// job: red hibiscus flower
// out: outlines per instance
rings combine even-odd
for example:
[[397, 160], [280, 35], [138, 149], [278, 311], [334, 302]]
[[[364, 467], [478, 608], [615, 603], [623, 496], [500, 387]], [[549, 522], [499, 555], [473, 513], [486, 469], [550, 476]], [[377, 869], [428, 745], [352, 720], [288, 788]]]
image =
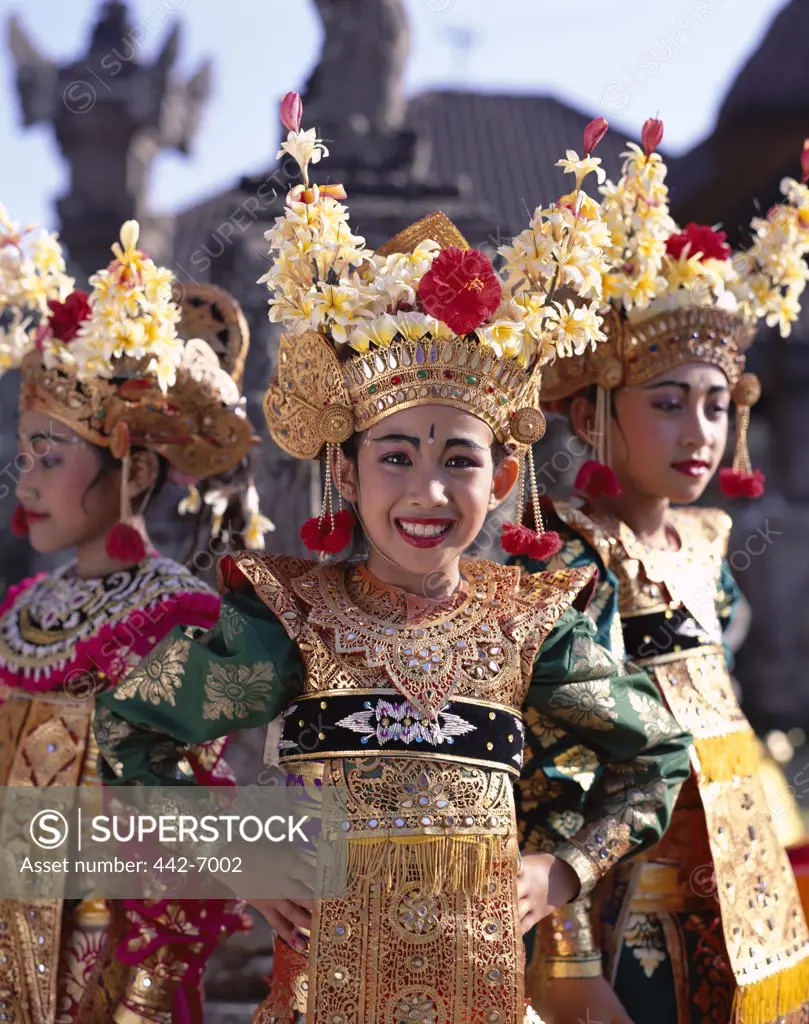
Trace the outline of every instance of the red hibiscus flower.
[[670, 236], [667, 241], [666, 246], [667, 253], [675, 259], [679, 259], [686, 246], [690, 246], [688, 257], [699, 254], [702, 260], [709, 259], [727, 260], [732, 250], [726, 243], [726, 233], [714, 230], [708, 226], [691, 223], [687, 224], [682, 232]]
[[476, 250], [462, 250], [456, 247], [450, 247], [441, 251], [435, 259], [431, 268], [421, 279], [418, 292], [422, 307], [424, 311], [445, 323], [457, 336], [464, 336], [472, 332], [494, 314], [502, 300], [502, 286], [489, 259], [482, 253]]
[[75, 337], [82, 322], [90, 316], [91, 310], [87, 293], [77, 289], [72, 292], [63, 303], [53, 299], [48, 301], [48, 306], [51, 312], [48, 323], [53, 336], [65, 343], [69, 342]]

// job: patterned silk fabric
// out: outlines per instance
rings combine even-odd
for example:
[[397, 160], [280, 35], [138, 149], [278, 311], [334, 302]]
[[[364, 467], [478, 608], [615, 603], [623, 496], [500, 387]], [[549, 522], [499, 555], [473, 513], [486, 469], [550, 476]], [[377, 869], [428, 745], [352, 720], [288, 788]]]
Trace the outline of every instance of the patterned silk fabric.
[[[731, 616], [737, 590], [724, 561], [731, 520], [722, 512], [705, 509], [672, 510], [669, 521], [678, 549], [667, 551], [647, 549], [624, 524], [608, 517], [592, 518], [568, 505], [555, 508], [566, 542], [551, 567], [598, 565], [597, 596], [591, 607], [602, 642], [646, 671], [679, 723], [694, 735], [693, 777], [680, 796], [670, 828], [660, 843], [631, 866], [622, 866], [598, 893], [600, 943], [606, 969], [635, 1022], [658, 1020], [658, 1011], [677, 1022], [739, 1021], [762, 1024], [779, 1019], [797, 1019], [809, 1009], [809, 937], [788, 857], [779, 842], [761, 780], [759, 747], [734, 693], [722, 644], [722, 630]], [[527, 742], [537, 756], [535, 777], [550, 785], [564, 774], [556, 799], [574, 813], [580, 795], [594, 777], [591, 761], [568, 743], [544, 746], [542, 733], [534, 733]], [[565, 946], [565, 922], [556, 921], [556, 928], [541, 927], [540, 949], [560, 959], [559, 976], [592, 975], [594, 940], [586, 926], [576, 949]], [[550, 850], [566, 836], [558, 815], [528, 813], [523, 826], [530, 841]]]
[[[216, 620], [219, 602], [215, 594], [173, 561], [153, 556], [137, 567], [94, 579], [77, 578], [70, 565], [10, 589], [0, 608], [0, 786], [100, 786], [96, 770], [98, 751], [92, 731], [96, 692], [110, 687], [177, 622], [194, 622], [205, 628]], [[88, 1024], [111, 1020], [115, 1011], [129, 1024], [145, 1019], [138, 1011], [146, 1004], [129, 999], [136, 973], [115, 951], [135, 941], [148, 927], [141, 917], [121, 903], [92, 899], [81, 901], [40, 900], [27, 902], [0, 899], [0, 1019], [30, 1024]], [[222, 742], [194, 752], [196, 768], [213, 781], [224, 774], [220, 761]], [[152, 1000], [155, 1015], [147, 1019], [169, 1022], [172, 991], [162, 1005]], [[193, 928], [194, 901], [183, 901], [176, 915]], [[164, 947], [152, 960], [171, 961], [171, 954]], [[149, 921], [150, 934], [161, 934], [159, 922]], [[139, 973], [148, 976], [148, 962]], [[155, 979], [148, 989], [158, 991]]]
[[[602, 783], [591, 790], [580, 826], [562, 855], [574, 866], [587, 890], [624, 854], [655, 841], [665, 827], [678, 786], [687, 773], [686, 736], [675, 726], [643, 676], [628, 681], [593, 640], [593, 624], [570, 608], [592, 573], [565, 570], [528, 578], [511, 568], [470, 560], [461, 562], [463, 585], [445, 602], [428, 601], [380, 583], [363, 564], [327, 568], [299, 559], [242, 555], [224, 571], [235, 592], [225, 597], [219, 625], [201, 640], [177, 629], [113, 694], [102, 696], [97, 735], [113, 781], [155, 783], [173, 774], [187, 744], [268, 722], [285, 711], [281, 759], [291, 776], [309, 773], [346, 793], [347, 895], [316, 902], [308, 957], [277, 944], [273, 988], [256, 1021], [377, 1024], [427, 1020], [439, 1024], [518, 1024], [524, 1017], [523, 960], [516, 909], [517, 839], [509, 757], [498, 764], [496, 738], [487, 728], [502, 713], [532, 708], [591, 748], [603, 768]], [[294, 738], [313, 699], [325, 717], [333, 713], [352, 750], [323, 749], [309, 759]], [[656, 719], [630, 705], [626, 694], [634, 685], [654, 707]], [[457, 736], [469, 738], [463, 757], [452, 750]], [[362, 738], [377, 745], [363, 757]], [[167, 736], [176, 744], [173, 759], [167, 754]], [[344, 716], [345, 701], [357, 709]]]

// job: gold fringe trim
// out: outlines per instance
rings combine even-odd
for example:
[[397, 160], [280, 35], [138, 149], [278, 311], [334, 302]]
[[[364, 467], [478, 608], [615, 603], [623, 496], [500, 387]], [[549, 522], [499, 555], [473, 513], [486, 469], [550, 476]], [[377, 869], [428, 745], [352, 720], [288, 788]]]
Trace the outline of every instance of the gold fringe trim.
[[720, 736], [705, 738], [695, 738], [694, 743], [700, 766], [700, 782], [704, 784], [732, 781], [733, 777], [750, 777], [759, 775], [761, 764], [761, 758], [757, 740], [752, 730], [746, 728]]
[[461, 891], [469, 895], [485, 895], [496, 865], [508, 860], [513, 861], [516, 870], [518, 859], [516, 844], [508, 837], [487, 835], [469, 836], [431, 836], [418, 835], [348, 839], [347, 867], [349, 880], [383, 881], [389, 889], [417, 879], [432, 893], [444, 891]]
[[740, 987], [736, 990], [731, 1020], [733, 1024], [772, 1024], [786, 1015], [809, 1005], [809, 956], [773, 975], [749, 985]]

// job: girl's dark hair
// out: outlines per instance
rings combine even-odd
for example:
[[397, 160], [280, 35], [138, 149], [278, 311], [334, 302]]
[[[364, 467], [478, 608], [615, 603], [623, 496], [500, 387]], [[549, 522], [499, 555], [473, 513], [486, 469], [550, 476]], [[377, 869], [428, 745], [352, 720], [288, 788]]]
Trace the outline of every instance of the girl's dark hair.
[[220, 535], [228, 536], [229, 544], [233, 538], [242, 536], [247, 526], [249, 517], [246, 503], [247, 493], [254, 482], [254, 468], [252, 455], [248, 453], [237, 466], [226, 473], [200, 481], [197, 487], [201, 501], [200, 509], [193, 517], [190, 543], [182, 561], [194, 570], [194, 554], [211, 538], [214, 514], [213, 508], [205, 502], [206, 495], [215, 490], [223, 492], [228, 496], [228, 502], [220, 525]]

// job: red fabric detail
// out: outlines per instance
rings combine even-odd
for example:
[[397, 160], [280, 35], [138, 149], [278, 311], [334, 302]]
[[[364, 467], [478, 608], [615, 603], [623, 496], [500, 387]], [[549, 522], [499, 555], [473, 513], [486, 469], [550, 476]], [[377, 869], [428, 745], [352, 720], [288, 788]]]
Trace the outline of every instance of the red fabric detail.
[[356, 518], [350, 510], [342, 510], [333, 516], [317, 517], [311, 518], [304, 523], [300, 531], [300, 537], [308, 549], [319, 552], [335, 554], [344, 549], [350, 542], [353, 529], [356, 524]]
[[220, 587], [224, 592], [231, 591], [238, 592], [252, 589], [252, 585], [248, 579], [241, 570], [232, 556], [226, 555], [220, 561], [218, 565], [218, 574]]
[[581, 466], [574, 483], [575, 490], [591, 498], [606, 497], [610, 498], [619, 496], [622, 492], [619, 480], [610, 467], [595, 460], [588, 460]]
[[31, 577], [23, 579], [21, 582], [8, 588], [0, 604], [0, 619], [14, 604], [18, 596], [47, 575], [48, 574], [43, 572]]
[[[124, 620], [106, 625], [86, 640], [77, 643], [72, 660], [37, 679], [7, 665], [0, 667], [0, 680], [10, 687], [32, 692], [43, 692], [61, 687], [68, 681], [83, 672], [103, 672], [112, 687], [174, 627], [190, 625], [208, 629], [217, 623], [221, 599], [215, 593], [189, 592], [168, 597], [132, 613]], [[0, 608], [0, 618], [13, 605], [20, 594], [46, 574], [40, 574], [9, 589]]]
[[62, 303], [57, 300], [49, 300], [47, 304], [50, 311], [48, 325], [52, 336], [66, 344], [74, 339], [82, 322], [90, 316], [91, 310], [88, 293], [76, 288]]
[[421, 305], [425, 312], [444, 322], [457, 335], [464, 336], [475, 330], [497, 311], [502, 298], [502, 286], [489, 259], [482, 253], [476, 250], [462, 250], [457, 247], [448, 247], [440, 252], [433, 262], [431, 268], [422, 278], [419, 284], [418, 293]]
[[26, 511], [22, 504], [17, 504], [14, 510], [11, 525], [11, 531], [14, 536], [23, 537], [28, 535], [29, 529]]
[[583, 145], [585, 156], [589, 156], [593, 152], [608, 130], [608, 120], [602, 116], [599, 116], [590, 122], [584, 129], [583, 141]]
[[805, 874], [809, 873], [809, 842], [805, 842], [800, 845], [786, 849], [793, 869], [797, 873]]
[[128, 524], [119, 522], [108, 533], [105, 543], [105, 551], [109, 557], [122, 562], [136, 564], [142, 561], [146, 556], [146, 548], [142, 537], [138, 531]]
[[670, 235], [666, 243], [666, 253], [673, 258], [679, 260], [685, 248], [689, 247], [688, 257], [699, 255], [702, 260], [708, 259], [727, 260], [731, 252], [730, 246], [726, 244], [727, 236], [725, 232], [719, 232], [707, 226], [690, 222], [682, 232]]
[[[176, 1024], [203, 1024], [203, 1012], [201, 986], [202, 977], [208, 959], [224, 937], [251, 928], [248, 919], [241, 911], [241, 904], [223, 900], [162, 900], [148, 903], [140, 900], [122, 900], [128, 915], [129, 928], [116, 950], [116, 957], [132, 967], [142, 964], [157, 950], [167, 946], [176, 952], [176, 961], [187, 966], [174, 994], [172, 1009], [172, 1021]], [[183, 907], [186, 917], [186, 925], [175, 924], [176, 918], [168, 912], [171, 905]]]
[[526, 526], [507, 523], [501, 527], [501, 547], [509, 554], [517, 556], [524, 555], [539, 561], [543, 561], [551, 557], [561, 549], [562, 543], [559, 534], [553, 531], [538, 533]]
[[660, 144], [662, 140], [664, 131], [664, 124], [662, 120], [653, 118], [649, 118], [645, 122], [642, 128], [642, 133], [641, 140], [647, 156], [654, 152]]
[[720, 469], [719, 480], [720, 488], [725, 495], [731, 498], [742, 498], [753, 499], [763, 496], [765, 489], [765, 475], [759, 470], [754, 470], [750, 473], [746, 473], [727, 468]]

